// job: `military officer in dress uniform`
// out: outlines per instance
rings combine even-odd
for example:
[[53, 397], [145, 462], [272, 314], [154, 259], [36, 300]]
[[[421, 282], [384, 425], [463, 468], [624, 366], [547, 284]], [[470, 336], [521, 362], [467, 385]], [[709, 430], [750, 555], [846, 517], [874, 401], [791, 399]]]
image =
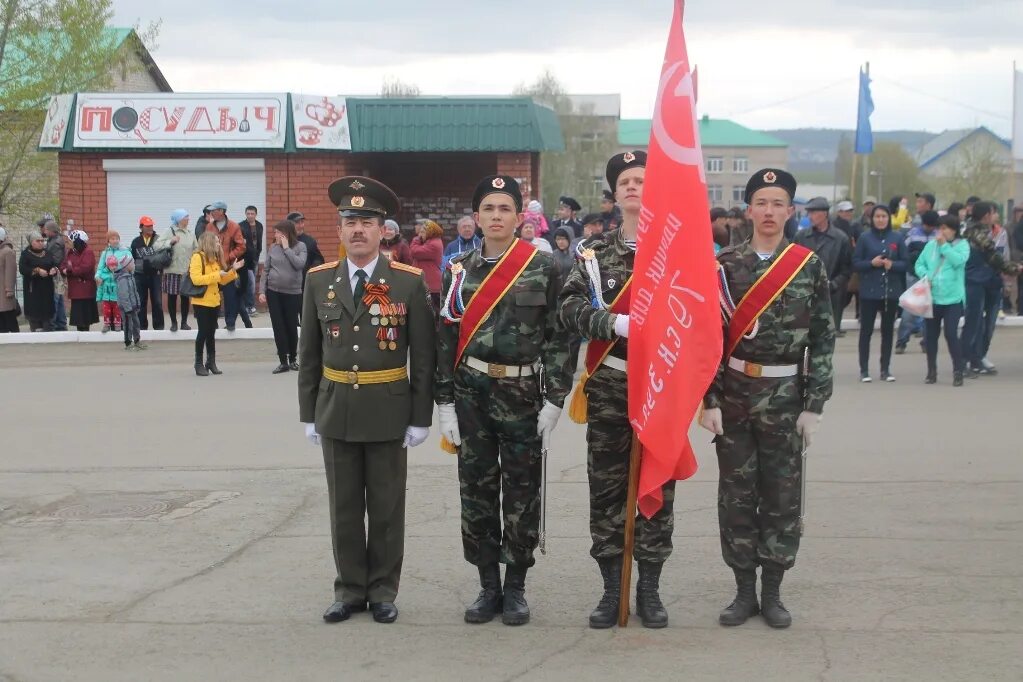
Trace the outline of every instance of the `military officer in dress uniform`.
[[407, 450], [426, 440], [432, 419], [432, 394], [435, 353], [434, 316], [421, 270], [379, 256], [384, 218], [395, 215], [399, 207], [397, 196], [382, 183], [365, 177], [342, 177], [331, 184], [328, 195], [339, 211], [339, 236], [347, 257], [309, 270], [305, 287], [299, 352], [300, 366], [298, 382], [300, 415], [310, 442], [322, 445], [327, 478], [333, 550], [337, 573], [334, 583], [335, 601], [322, 617], [328, 622], [341, 622], [369, 607], [377, 623], [392, 623], [399, 615], [394, 603], [403, 559]]
[[[616, 154], [607, 162], [606, 177], [624, 214], [621, 228], [580, 243], [576, 250], [579, 258], [561, 294], [561, 321], [571, 333], [589, 339], [585, 374], [571, 401], [570, 415], [574, 421], [587, 424], [588, 464], [590, 507], [591, 556], [597, 561], [604, 583], [604, 594], [589, 618], [591, 628], [609, 628], [616, 622], [619, 607], [630, 452], [633, 430], [628, 419], [627, 352], [630, 292], [647, 154], [640, 150]], [[634, 553], [639, 565], [636, 600], [643, 626], [657, 628], [667, 626], [668, 615], [659, 596], [659, 578], [662, 566], [672, 550], [674, 480], [663, 485], [663, 507], [650, 519], [638, 515]]]
[[575, 239], [583, 236], [583, 223], [576, 217], [582, 206], [574, 198], [567, 196], [560, 196], [557, 212], [558, 218], [551, 223], [550, 228], [550, 234], [554, 234], [559, 227], [564, 227], [570, 230], [573, 234]]
[[[506, 625], [526, 624], [531, 616], [524, 595], [526, 571], [535, 564], [533, 553], [538, 544], [541, 501], [542, 458], [570, 387], [572, 374], [568, 364], [569, 337], [557, 329], [557, 283], [561, 281], [552, 258], [514, 235], [522, 220], [522, 198], [517, 182], [510, 176], [496, 175], [482, 179], [473, 196], [474, 219], [483, 231], [482, 246], [453, 258], [443, 275], [436, 390], [441, 431], [448, 446], [457, 446], [464, 559], [478, 567], [482, 591], [465, 613], [466, 623], [485, 623], [500, 613]], [[507, 565], [502, 596], [500, 562]]]
[[[719, 465], [719, 525], [724, 562], [734, 571], [738, 595], [719, 615], [721, 625], [739, 625], [760, 611], [770, 627], [788, 628], [792, 618], [780, 600], [780, 586], [785, 571], [793, 567], [800, 539], [802, 458], [819, 423], [825, 402], [831, 397], [835, 332], [828, 277], [823, 262], [807, 248], [788, 242], [782, 230], [792, 213], [797, 181], [788, 172], [767, 168], [753, 174], [744, 192], [754, 233], [749, 241], [722, 249], [718, 255], [725, 345], [722, 362], [705, 398], [701, 425], [714, 433]], [[761, 604], [756, 603], [756, 567], [762, 570]]]

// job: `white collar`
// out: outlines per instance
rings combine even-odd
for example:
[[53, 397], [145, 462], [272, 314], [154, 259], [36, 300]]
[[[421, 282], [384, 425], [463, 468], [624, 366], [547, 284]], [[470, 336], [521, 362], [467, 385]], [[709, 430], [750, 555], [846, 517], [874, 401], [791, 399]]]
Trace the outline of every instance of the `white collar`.
[[367, 283], [372, 276], [376, 268], [379, 259], [379, 255], [365, 266], [361, 268], [352, 262], [350, 258], [346, 258], [350, 275], [350, 279], [353, 284], [353, 286], [357, 279], [355, 275], [355, 272], [360, 269], [366, 272], [367, 276]]

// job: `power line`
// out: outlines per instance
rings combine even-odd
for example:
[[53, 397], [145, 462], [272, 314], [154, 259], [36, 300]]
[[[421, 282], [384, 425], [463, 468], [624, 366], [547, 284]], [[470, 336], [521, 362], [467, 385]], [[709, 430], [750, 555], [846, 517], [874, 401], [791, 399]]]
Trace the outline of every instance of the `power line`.
[[911, 92], [948, 104], [953, 105], [979, 113], [1005, 120], [1012, 120], [1010, 115], [993, 112], [969, 105], [959, 101], [947, 98], [897, 82], [888, 78], [876, 76], [871, 76], [872, 80], [878, 80]]
[[767, 104], [759, 105], [750, 109], [726, 114], [725, 118], [732, 118], [778, 106], [819, 94], [834, 88], [840, 85], [848, 84], [857, 79], [846, 77], [829, 84], [813, 90], [803, 92], [794, 96]]

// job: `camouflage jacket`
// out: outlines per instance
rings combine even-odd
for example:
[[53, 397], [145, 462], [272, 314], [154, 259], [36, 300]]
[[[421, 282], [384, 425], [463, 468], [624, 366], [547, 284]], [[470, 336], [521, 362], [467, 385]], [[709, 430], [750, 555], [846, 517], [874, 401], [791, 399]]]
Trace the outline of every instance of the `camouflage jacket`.
[[[589, 339], [614, 340], [618, 338], [614, 331], [614, 314], [593, 302], [589, 276], [582, 260], [577, 260], [567, 278], [560, 296], [560, 322], [570, 333]], [[610, 306], [634, 270], [635, 252], [625, 245], [623, 232], [619, 229], [590, 239], [580, 244], [580, 250], [589, 249], [593, 251], [600, 275], [601, 295], [606, 305]], [[623, 359], [627, 358], [627, 339], [621, 337], [609, 354]]]
[[[465, 349], [463, 357], [470, 356], [489, 363], [524, 366], [542, 360], [545, 380], [545, 399], [560, 407], [571, 388], [573, 371], [569, 366], [569, 335], [557, 327], [557, 285], [559, 278], [557, 268], [550, 254], [538, 253], [483, 322]], [[442, 320], [438, 332], [438, 362], [435, 381], [435, 400], [437, 404], [454, 403], [454, 368], [460, 325]], [[466, 272], [461, 294], [466, 305], [493, 266], [483, 259], [480, 248], [455, 256], [445, 269], [442, 278], [441, 301], [445, 301], [452, 282], [451, 264], [461, 263]]]
[[[733, 354], [736, 358], [765, 365], [802, 365], [805, 348], [809, 350], [809, 370], [805, 378], [804, 410], [821, 414], [825, 403], [832, 396], [835, 332], [828, 278], [823, 264], [814, 254], [782, 293], [760, 316], [758, 329], [754, 337], [740, 341]], [[737, 304], [757, 279], [770, 267], [774, 259], [763, 261], [748, 242], [723, 249], [716, 258], [724, 271], [733, 301]], [[721, 407], [727, 359], [724, 354], [716, 375], [704, 399], [706, 408]], [[775, 252], [779, 255], [789, 242], [783, 239]], [[727, 325], [723, 319], [725, 344], [727, 342]]]
[[1015, 275], [1019, 273], [1019, 265], [1006, 259], [996, 248], [991, 226], [980, 223], [972, 223], [963, 230], [963, 236], [969, 243], [971, 252], [966, 267], [966, 278], [968, 282], [985, 284], [991, 281], [1000, 284], [1000, 280], [997, 276], [1001, 274]]

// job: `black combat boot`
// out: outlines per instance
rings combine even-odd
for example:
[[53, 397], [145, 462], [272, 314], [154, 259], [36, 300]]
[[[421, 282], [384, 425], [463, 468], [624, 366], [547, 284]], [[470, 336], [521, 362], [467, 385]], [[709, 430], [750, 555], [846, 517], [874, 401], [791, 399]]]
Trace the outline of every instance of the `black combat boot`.
[[732, 603], [719, 614], [719, 624], [726, 626], [737, 626], [743, 624], [751, 617], [758, 614], [760, 609], [757, 601], [756, 588], [756, 570], [741, 571], [733, 568], [737, 587], [737, 593]]
[[649, 561], [638, 561], [639, 577], [636, 590], [636, 607], [644, 627], [651, 628], [662, 628], [668, 625], [668, 615], [659, 595], [659, 578], [663, 564]]
[[202, 352], [195, 353], [195, 358], [194, 369], [197, 376], [207, 376], [210, 374], [203, 363], [202, 356]]
[[620, 603], [622, 556], [598, 558], [598, 565], [603, 579], [604, 593], [598, 604], [589, 617], [589, 627], [596, 629], [604, 629], [612, 627], [617, 620]]
[[520, 625], [528, 623], [530, 619], [530, 611], [524, 595], [525, 581], [527, 567], [508, 565], [506, 569], [504, 589], [502, 622], [507, 625]]
[[216, 364], [216, 357], [215, 352], [208, 353], [207, 361], [205, 365], [206, 369], [213, 375], [221, 375], [223, 372], [219, 370]]
[[791, 624], [791, 616], [780, 600], [780, 587], [784, 574], [784, 570], [777, 567], [765, 566], [762, 571], [762, 588], [761, 592], [762, 606], [762, 615], [767, 624], [773, 628], [788, 628]]
[[501, 578], [499, 564], [495, 563], [484, 566], [479, 566], [480, 582], [482, 589], [476, 601], [465, 610], [465, 622], [477, 624], [490, 622], [501, 609], [502, 603]]
[[953, 387], [961, 387], [963, 384], [963, 371], [956, 371], [953, 375]]

